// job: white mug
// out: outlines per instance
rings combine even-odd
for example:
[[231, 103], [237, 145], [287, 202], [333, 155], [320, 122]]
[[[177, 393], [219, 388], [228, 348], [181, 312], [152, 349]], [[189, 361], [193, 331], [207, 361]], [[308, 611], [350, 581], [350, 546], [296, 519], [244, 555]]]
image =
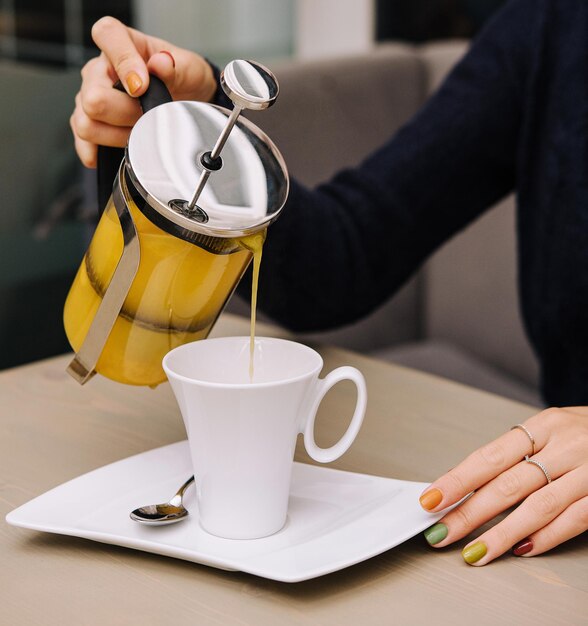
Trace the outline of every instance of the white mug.
[[[297, 434], [304, 433], [305, 449], [314, 460], [325, 463], [337, 459], [351, 446], [362, 424], [367, 400], [365, 379], [359, 370], [348, 366], [336, 368], [323, 379], [318, 378], [324, 363], [321, 356], [311, 348], [295, 342], [276, 338], [256, 338], [254, 345], [254, 375], [250, 378], [250, 337], [224, 337], [198, 341], [175, 348], [164, 357], [163, 366], [179, 405], [185, 423], [196, 482], [199, 521], [203, 529], [214, 535], [235, 539], [261, 538], [279, 531], [286, 522], [291, 473]], [[357, 388], [357, 401], [352, 419], [344, 435], [336, 444], [328, 448], [320, 448], [314, 440], [314, 423], [320, 402], [331, 387], [341, 380], [352, 380]]]

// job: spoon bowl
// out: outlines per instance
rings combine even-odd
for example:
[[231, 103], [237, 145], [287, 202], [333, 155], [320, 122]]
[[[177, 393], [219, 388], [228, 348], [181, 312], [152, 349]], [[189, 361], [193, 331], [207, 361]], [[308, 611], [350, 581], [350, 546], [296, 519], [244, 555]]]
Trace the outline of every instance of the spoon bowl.
[[186, 490], [194, 481], [194, 476], [191, 476], [180, 488], [171, 500], [166, 503], [146, 505], [133, 510], [130, 514], [130, 518], [134, 521], [152, 526], [176, 523], [187, 518], [189, 512], [183, 505], [183, 497]]

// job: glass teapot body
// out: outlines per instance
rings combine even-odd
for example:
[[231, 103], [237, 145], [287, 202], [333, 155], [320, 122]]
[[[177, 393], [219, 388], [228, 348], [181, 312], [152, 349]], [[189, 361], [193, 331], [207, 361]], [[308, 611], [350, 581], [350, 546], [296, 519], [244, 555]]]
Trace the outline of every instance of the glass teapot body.
[[276, 219], [286, 200], [289, 186], [287, 171], [282, 156], [266, 134], [245, 118], [237, 119], [241, 106], [264, 109], [277, 97], [277, 86], [266, 69], [252, 62], [236, 61], [227, 66], [220, 82], [236, 104], [232, 111], [207, 103], [172, 100], [163, 83], [152, 76], [147, 92], [140, 99], [144, 113], [132, 130], [123, 156], [116, 148], [100, 148], [98, 154], [99, 194], [112, 192], [66, 300], [64, 312], [65, 333], [76, 353], [67, 370], [82, 385], [96, 373], [122, 383], [155, 386], [166, 379], [161, 363], [165, 354], [178, 345], [207, 336], [247, 267], [255, 250], [261, 250], [267, 227]]
[[[140, 258], [134, 277], [93, 369], [107, 378], [127, 384], [155, 386], [166, 379], [161, 364], [164, 354], [178, 345], [206, 337], [230, 297], [252, 258], [251, 247], [263, 242], [265, 230], [246, 237], [227, 239], [207, 238], [206, 247], [177, 237], [159, 228], [142, 213], [129, 190], [123, 169], [116, 183], [135, 227], [140, 251]], [[113, 277], [125, 247], [121, 222], [112, 195], [104, 211], [66, 299], [64, 314], [65, 331], [72, 347], [77, 353], [81, 348]]]

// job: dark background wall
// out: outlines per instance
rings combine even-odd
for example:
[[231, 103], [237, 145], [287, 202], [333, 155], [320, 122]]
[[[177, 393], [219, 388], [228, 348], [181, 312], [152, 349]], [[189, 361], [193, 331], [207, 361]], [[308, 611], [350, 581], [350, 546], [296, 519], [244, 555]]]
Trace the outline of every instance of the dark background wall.
[[91, 24], [103, 15], [112, 15], [127, 23], [133, 23], [132, 0], [75, 0], [68, 2], [64, 0], [14, 0], [0, 8], [0, 57], [38, 64], [60, 66], [81, 64], [96, 52], [90, 37]]
[[439, 39], [472, 37], [481, 28], [484, 23], [507, 0], [377, 0], [376, 10], [377, 14], [376, 37], [378, 41], [393, 39], [402, 40], [416, 43], [434, 39]]

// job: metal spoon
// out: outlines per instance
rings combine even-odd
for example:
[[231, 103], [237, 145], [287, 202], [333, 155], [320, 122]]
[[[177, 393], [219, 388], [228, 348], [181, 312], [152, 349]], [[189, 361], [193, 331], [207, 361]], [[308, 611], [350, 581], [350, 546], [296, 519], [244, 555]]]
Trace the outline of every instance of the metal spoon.
[[179, 489], [172, 499], [166, 503], [147, 505], [133, 510], [130, 514], [131, 519], [138, 522], [150, 525], [160, 525], [176, 523], [186, 518], [189, 514], [188, 510], [184, 507], [182, 502], [184, 493], [187, 489], [196, 479], [192, 475]]

